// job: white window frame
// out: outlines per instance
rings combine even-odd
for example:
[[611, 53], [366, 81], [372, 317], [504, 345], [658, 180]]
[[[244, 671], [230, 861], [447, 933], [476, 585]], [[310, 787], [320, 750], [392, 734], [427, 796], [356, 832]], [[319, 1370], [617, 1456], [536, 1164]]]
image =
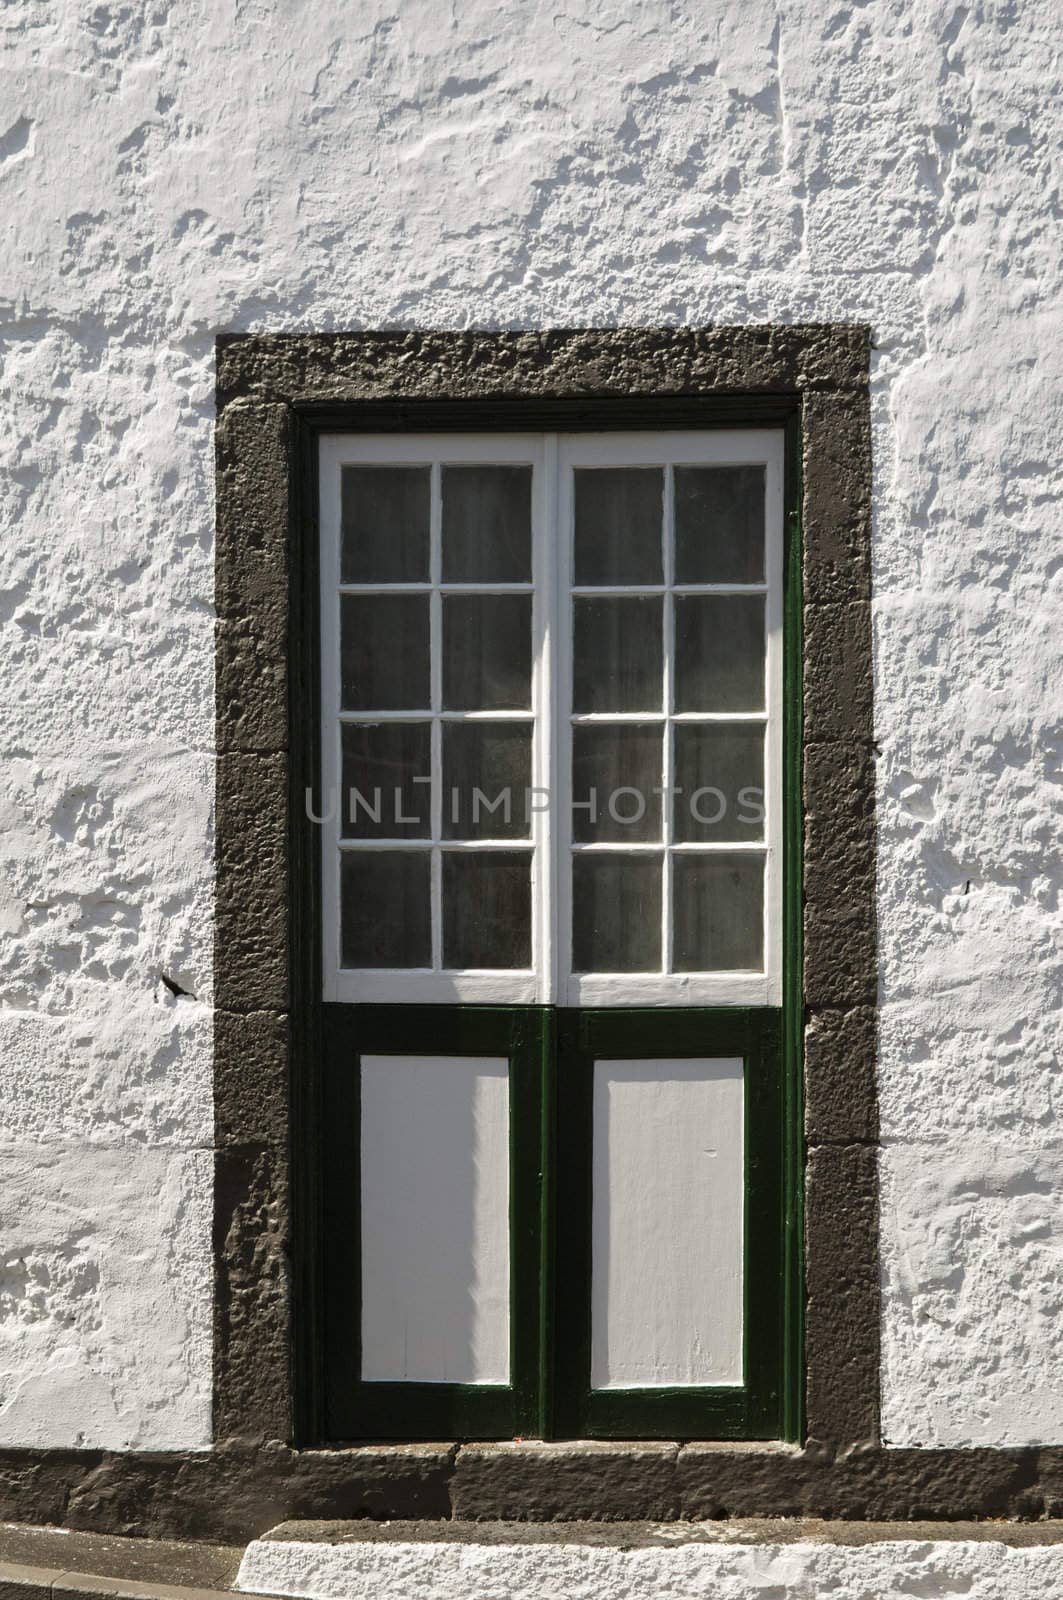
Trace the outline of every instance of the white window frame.
[[[325, 434], [319, 444], [322, 790], [323, 998], [329, 1002], [607, 1005], [779, 1005], [782, 998], [782, 704], [784, 436], [780, 428], [557, 433]], [[748, 847], [732, 842], [669, 845], [670, 812], [664, 805], [664, 847], [701, 852], [755, 850], [765, 857], [763, 972], [572, 974], [571, 970], [571, 740], [569, 736], [572, 668], [573, 472], [574, 467], [658, 465], [665, 469], [665, 531], [671, 527], [673, 467], [751, 465], [765, 467], [765, 583], [683, 585], [682, 593], [764, 593], [766, 608], [766, 693], [764, 713], [680, 713], [680, 721], [765, 723], [765, 838]], [[432, 706], [418, 709], [432, 718], [432, 767], [439, 772], [442, 720], [532, 720], [532, 785], [539, 799], [531, 820], [531, 845], [509, 840], [499, 844], [442, 840], [440, 784], [433, 785], [430, 839], [340, 840], [341, 732], [343, 722], [413, 719], [418, 713], [348, 713], [340, 710], [340, 595], [373, 592], [430, 594]], [[528, 849], [531, 856], [532, 967], [523, 970], [345, 969], [340, 964], [339, 852], [352, 849], [430, 849], [433, 950], [441, 951], [441, 850]], [[515, 712], [442, 713], [441, 606], [443, 593], [526, 592], [532, 592], [532, 701], [530, 718]], [[532, 584], [441, 584], [441, 465], [478, 464], [532, 466]], [[430, 581], [416, 584], [340, 585], [341, 471], [345, 465], [430, 465]], [[662, 915], [664, 960], [670, 943], [669, 854], [666, 848]], [[670, 715], [663, 710], [665, 786], [671, 777]], [[671, 677], [671, 605], [665, 605], [666, 686]], [[654, 850], [655, 846], [577, 845], [578, 849]], [[609, 592], [647, 593], [645, 586], [618, 586]], [[666, 564], [665, 583], [649, 592], [667, 593], [673, 575]], [[638, 713], [630, 721], [654, 721], [656, 714]], [[665, 563], [673, 541], [665, 536]], [[604, 712], [596, 720], [620, 720]]]

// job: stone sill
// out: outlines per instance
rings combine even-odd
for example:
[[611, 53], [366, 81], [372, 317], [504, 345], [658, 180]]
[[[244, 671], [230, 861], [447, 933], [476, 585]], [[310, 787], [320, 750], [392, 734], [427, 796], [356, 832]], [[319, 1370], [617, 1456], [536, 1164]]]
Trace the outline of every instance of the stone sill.
[[[361, 1444], [338, 1448], [297, 1450], [278, 1441], [221, 1440], [212, 1450], [170, 1453], [2, 1451], [4, 1516], [31, 1524], [64, 1522], [102, 1536], [116, 1531], [144, 1538], [241, 1547], [273, 1526], [299, 1516], [374, 1522], [700, 1524], [738, 1525], [742, 1519], [812, 1519], [897, 1525], [999, 1522], [1045, 1526], [1045, 1519], [1063, 1518], [1063, 1447], [942, 1449], [861, 1447], [839, 1450], [826, 1443], [619, 1441]], [[67, 1554], [35, 1558], [0, 1548], [0, 1559], [65, 1568]]]

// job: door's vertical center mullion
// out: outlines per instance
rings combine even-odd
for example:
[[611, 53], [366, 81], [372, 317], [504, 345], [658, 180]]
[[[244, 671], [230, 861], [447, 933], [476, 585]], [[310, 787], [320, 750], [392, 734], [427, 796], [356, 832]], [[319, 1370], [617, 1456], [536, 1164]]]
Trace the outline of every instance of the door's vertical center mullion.
[[551, 689], [552, 739], [552, 856], [556, 894], [554, 926], [555, 934], [554, 1003], [565, 1006], [571, 1003], [572, 955], [572, 639], [573, 615], [571, 591], [573, 575], [573, 469], [566, 436], [552, 435], [548, 456], [553, 462], [553, 484], [550, 498], [551, 538], [553, 549], [551, 611], [555, 640], [553, 679]]
[[533, 838], [539, 891], [535, 901], [539, 924], [537, 944], [538, 994], [542, 1004], [557, 1004], [560, 995], [559, 840], [563, 833], [558, 808], [560, 706], [558, 702], [558, 681], [560, 676], [559, 597], [561, 585], [558, 543], [558, 434], [543, 435], [539, 469], [541, 476], [533, 508], [533, 569], [536, 649], [533, 656], [533, 707], [535, 718], [535, 744]]
[[430, 740], [432, 768], [430, 792], [431, 868], [430, 892], [431, 904], [432, 965], [436, 973], [442, 969], [442, 861], [440, 845], [442, 834], [443, 777], [442, 764], [442, 691], [443, 657], [441, 577], [442, 565], [442, 499], [440, 462], [431, 465], [429, 539], [430, 615], [429, 639], [430, 647], [430, 708], [432, 715]]
[[671, 718], [674, 705], [674, 521], [674, 468], [668, 463], [664, 470], [664, 484], [662, 530], [662, 566], [664, 585], [663, 641], [662, 646], [663, 672], [662, 825], [663, 850], [661, 908], [662, 924], [661, 939], [662, 971], [665, 975], [672, 971], [672, 873], [673, 807], [672, 803], [673, 771], [673, 742]]

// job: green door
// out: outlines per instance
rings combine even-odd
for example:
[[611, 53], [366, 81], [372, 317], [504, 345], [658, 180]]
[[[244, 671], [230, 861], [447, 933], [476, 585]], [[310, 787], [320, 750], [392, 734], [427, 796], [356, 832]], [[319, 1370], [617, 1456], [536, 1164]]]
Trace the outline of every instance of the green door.
[[798, 1427], [797, 1167], [793, 989], [797, 864], [792, 844], [797, 732], [786, 672], [796, 644], [798, 597], [786, 594], [785, 439], [779, 428], [662, 432], [331, 434], [320, 442], [320, 981], [320, 1302], [316, 1356], [324, 1441], [516, 1437], [790, 1438]]

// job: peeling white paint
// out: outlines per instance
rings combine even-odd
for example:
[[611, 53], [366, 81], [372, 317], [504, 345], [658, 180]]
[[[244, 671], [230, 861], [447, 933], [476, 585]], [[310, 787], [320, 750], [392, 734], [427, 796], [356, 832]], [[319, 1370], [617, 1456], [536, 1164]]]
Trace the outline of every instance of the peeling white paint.
[[[1061, 549], [1058, 7], [1050, 0], [958, 6], [951, 0], [728, 0], [680, 11], [660, 0], [560, 0], [553, 6], [323, 4], [78, 5], [15, 0], [0, 15], [4, 110], [0, 120], [0, 339], [4, 478], [0, 482], [0, 668], [5, 716], [0, 905], [0, 1160], [6, 1172], [0, 1442], [193, 1446], [208, 1441], [210, 846], [213, 335], [219, 330], [861, 319], [874, 325], [876, 684], [881, 793], [884, 1416], [892, 1443], [934, 1445], [1063, 1440], [1063, 1375], [1052, 1318], [1061, 1226], [1059, 812]], [[198, 997], [175, 1001], [158, 982], [163, 969]], [[79, 1265], [88, 1226], [97, 1288]]]

